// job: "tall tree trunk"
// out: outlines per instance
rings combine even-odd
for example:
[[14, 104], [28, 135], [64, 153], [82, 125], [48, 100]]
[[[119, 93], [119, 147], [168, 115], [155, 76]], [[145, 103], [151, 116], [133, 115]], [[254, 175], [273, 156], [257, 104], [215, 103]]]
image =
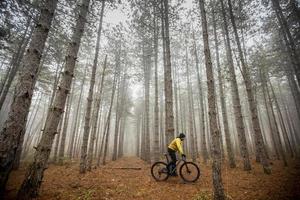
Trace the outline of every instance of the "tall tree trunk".
[[[62, 118], [59, 123], [59, 127], [56, 135], [55, 136], [54, 148], [53, 157], [52, 161], [55, 163], [57, 162], [58, 154], [59, 146], [61, 139], [62, 135], [61, 137], [61, 130], [62, 126], [64, 123], [64, 121], [66, 117], [66, 113], [62, 116], [61, 116]], [[69, 96], [68, 99], [69, 101]]]
[[99, 145], [101, 137], [100, 138], [103, 122], [102, 124], [102, 120], [104, 113], [103, 115], [104, 109], [104, 105], [100, 104], [99, 113], [96, 115], [98, 115], [97, 120], [98, 118], [98, 121], [96, 125], [96, 134], [97, 132], [96, 141], [94, 153], [94, 156], [93, 156], [95, 159], [98, 158], [99, 152]]
[[288, 111], [287, 104], [282, 92], [280, 84], [278, 84], [279, 94], [279, 95], [281, 98], [282, 103], [284, 111], [285, 119], [287, 120], [285, 120], [287, 124], [291, 138], [292, 145], [294, 150], [296, 154], [297, 157], [298, 155], [298, 149], [299, 151], [298, 145], [300, 145], [300, 140], [297, 140], [297, 133], [295, 129], [293, 128], [291, 119]]
[[275, 131], [278, 143], [279, 152], [283, 160], [284, 164], [284, 166], [288, 166], [286, 156], [284, 151], [283, 146], [280, 135], [279, 128], [275, 115], [274, 108], [273, 110], [272, 100], [269, 92], [268, 85], [266, 85], [266, 90], [268, 99], [270, 104], [271, 112], [273, 120], [273, 121], [275, 125], [276, 130]]
[[[145, 95], [145, 121], [145, 135], [144, 140], [145, 138], [145, 144], [144, 149], [145, 147], [145, 152], [144, 157], [145, 155], [145, 160], [149, 163], [151, 162], [150, 153], [150, 114], [149, 110], [150, 106], [150, 83], [151, 59], [150, 54], [151, 54], [149, 45], [146, 44], [145, 46], [143, 43], [143, 51], [144, 77], [145, 91], [144, 89]], [[144, 38], [144, 43], [147, 43], [146, 38]]]
[[280, 28], [285, 36], [283, 37], [287, 37], [286, 44], [286, 45], [292, 61], [294, 70], [297, 80], [298, 84], [300, 84], [300, 61], [299, 56], [295, 42], [289, 29], [289, 27], [287, 21], [284, 16], [281, 8], [279, 0], [272, 0], [273, 9], [275, 10], [276, 16], [278, 20], [280, 27]]
[[78, 131], [78, 119], [81, 109], [81, 103], [82, 97], [85, 81], [86, 71], [86, 67], [85, 70], [81, 83], [80, 93], [79, 96], [75, 113], [75, 118], [73, 122], [75, 124], [72, 124], [72, 128], [70, 138], [71, 136], [68, 148], [68, 155], [69, 159], [72, 159], [73, 157], [73, 151], [75, 144], [74, 146], [77, 136], [76, 138], [76, 134]]
[[[121, 82], [122, 81], [118, 80], [118, 88], [116, 102], [116, 107], [115, 116], [116, 114], [115, 123], [115, 128], [114, 133], [115, 131], [114, 139], [114, 143], [113, 147], [114, 147], [113, 151], [113, 155], [112, 160], [116, 160], [117, 159], [118, 149], [119, 145], [118, 144], [120, 130], [121, 112], [121, 107], [122, 101], [120, 99], [120, 94], [122, 89], [123, 91], [123, 87], [121, 90]], [[121, 78], [120, 76], [119, 78]]]
[[[105, 1], [103, 0], [101, 10], [100, 19], [97, 36], [96, 47], [93, 65], [92, 68], [92, 73], [91, 77], [90, 84], [89, 92], [87, 100], [87, 107], [86, 111], [85, 120], [84, 130], [82, 143], [81, 150], [80, 169], [80, 173], [84, 173], [86, 172], [87, 164], [87, 152], [88, 142], [90, 131], [90, 122], [92, 105], [94, 89], [95, 79], [98, 62], [99, 51], [101, 34], [102, 28], [103, 15], [104, 11]], [[92, 141], [90, 145], [93, 146], [94, 144], [95, 136], [94, 134], [91, 138], [91, 142]]]
[[42, 182], [43, 175], [46, 168], [54, 137], [57, 131], [57, 127], [65, 106], [67, 94], [69, 93], [72, 82], [73, 75], [77, 56], [80, 44], [84, 29], [89, 6], [90, 0], [83, 0], [81, 4], [77, 8], [79, 9], [79, 13], [77, 21], [75, 26], [75, 30], [72, 37], [71, 42], [68, 47], [68, 54], [66, 57], [66, 62], [60, 85], [58, 88], [51, 111], [48, 113], [47, 120], [40, 142], [37, 147], [33, 162], [30, 166], [25, 176], [25, 178], [19, 191], [18, 196], [19, 199], [28, 199], [36, 197], [38, 194], [39, 189]]
[[8, 115], [9, 116], [2, 129], [0, 135], [0, 195], [4, 191], [7, 180], [12, 168], [13, 162], [15, 158], [17, 148], [20, 144], [20, 139], [25, 127], [34, 88], [36, 82], [38, 69], [43, 52], [45, 44], [51, 25], [54, 14], [57, 4], [57, 0], [50, 0], [41, 5], [41, 12], [40, 17], [34, 30], [32, 36], [31, 41], [25, 55], [23, 63], [21, 67], [22, 71], [20, 75], [15, 89], [13, 101], [11, 105], [11, 110]]
[[208, 92], [209, 114], [209, 122], [212, 139], [212, 175], [214, 190], [214, 200], [221, 200], [225, 199], [224, 189], [223, 186], [221, 172], [221, 161], [220, 138], [220, 132], [217, 125], [216, 106], [215, 91], [213, 71], [213, 66], [212, 66], [210, 50], [209, 46], [209, 42], [207, 26], [205, 6], [204, 0], [199, 0], [199, 3], [201, 15], [201, 19], [203, 38], [204, 49], [205, 61], [207, 81]]
[[231, 86], [231, 94], [233, 103], [235, 120], [236, 120], [236, 128], [238, 135], [240, 151], [241, 155], [243, 159], [244, 169], [245, 171], [251, 170], [251, 166], [250, 162], [249, 153], [247, 147], [246, 137], [245, 132], [245, 127], [242, 114], [241, 105], [238, 88], [233, 61], [231, 45], [228, 28], [225, 9], [224, 5], [223, 0], [220, 0], [221, 5], [222, 9], [222, 14], [224, 26], [225, 35], [226, 39], [226, 53], [229, 70]]
[[119, 146], [118, 157], [122, 157], [124, 154], [123, 148], [125, 131], [126, 121], [127, 117], [125, 116], [124, 116], [121, 121], [120, 127], [120, 131]]
[[[192, 96], [192, 91], [190, 80], [188, 62], [188, 50], [186, 46], [186, 54], [185, 58], [186, 64], [186, 76], [188, 95], [188, 103], [189, 117], [188, 122], [189, 120], [189, 129], [190, 147], [191, 151], [192, 159], [195, 163], [196, 159], [195, 144], [195, 142], [193, 120], [193, 113]], [[188, 43], [186, 42], [185, 42], [186, 44]]]
[[96, 101], [95, 106], [95, 111], [94, 109], [92, 120], [93, 118], [93, 124], [91, 134], [90, 147], [89, 145], [88, 157], [87, 170], [90, 171], [91, 171], [92, 161], [93, 157], [94, 145], [94, 141], [96, 133], [97, 128], [97, 124], [99, 116], [99, 112], [101, 103], [103, 87], [104, 83], [105, 73], [107, 65], [107, 56], [105, 56], [105, 58], [102, 72], [100, 84], [98, 87], [97, 96], [95, 100]]
[[265, 150], [260, 126], [258, 117], [257, 108], [256, 102], [254, 101], [254, 97], [251, 80], [248, 67], [246, 65], [240, 42], [239, 36], [237, 30], [232, 7], [231, 2], [231, 0], [228, 0], [229, 12], [235, 38], [242, 67], [242, 71], [244, 80], [246, 87], [247, 96], [250, 109], [251, 116], [254, 133], [256, 151], [258, 152], [260, 161], [263, 167], [264, 173], [269, 174], [271, 173], [270, 165], [268, 159], [267, 159]]
[[[21, 65], [21, 62], [25, 53], [26, 48], [29, 42], [31, 37], [32, 37], [33, 31], [34, 30], [30, 25], [32, 21], [31, 18], [27, 20], [26, 28], [21, 40], [20, 44], [18, 45], [18, 49], [16, 53], [12, 57], [9, 76], [7, 77], [7, 81], [4, 82], [3, 88], [1, 88], [0, 99], [0, 110], [1, 110], [4, 104], [5, 100], [10, 88], [13, 81], [16, 76], [17, 72], [18, 72]], [[29, 34], [29, 36], [27, 36], [28, 31], [30, 31]]]
[[264, 101], [265, 107], [267, 112], [266, 112], [268, 120], [268, 122], [270, 130], [270, 134], [272, 139], [273, 146], [275, 153], [277, 159], [279, 159], [279, 153], [278, 148], [277, 141], [274, 135], [275, 130], [274, 129], [271, 117], [271, 108], [270, 101], [269, 103], [267, 99], [266, 82], [267, 84], [266, 79], [264, 73], [263, 74], [262, 69], [259, 70], [260, 76], [260, 77], [262, 84], [262, 88]]
[[174, 124], [173, 103], [173, 99], [172, 78], [171, 57], [170, 48], [169, 27], [169, 16], [168, 11], [169, 13], [169, 7], [168, 0], [162, 0], [163, 2], [164, 21], [165, 27], [164, 26], [165, 37], [164, 37], [166, 53], [165, 51], [165, 61], [166, 63], [164, 69], [164, 76], [165, 96], [165, 132], [166, 136], [165, 141], [167, 145], [173, 139], [174, 133]]
[[178, 102], [179, 104], [178, 99], [179, 99], [178, 94], [178, 85], [179, 83], [178, 78], [179, 80], [178, 73], [178, 66], [175, 62], [174, 64], [173, 76], [174, 80], [174, 92], [175, 108], [175, 133], [179, 133], [180, 132], [179, 129], [179, 109]]
[[163, 89], [161, 89], [160, 92], [160, 119], [160, 146], [161, 153], [165, 152], [166, 147], [165, 146], [165, 137], [164, 139], [165, 133], [164, 125], [163, 121], [164, 117], [163, 113], [164, 115], [163, 109], [164, 111], [163, 106], [164, 106], [163, 103]]
[[141, 128], [141, 119], [140, 115], [141, 116], [139, 112], [137, 115], [137, 117], [136, 122], [137, 120], [136, 127], [137, 125], [136, 130], [136, 139], [137, 137], [136, 142], [136, 148], [137, 146], [136, 150], [136, 153], [137, 157], [140, 157], [140, 138], [141, 130], [140, 132]]
[[[159, 161], [159, 148], [160, 150], [159, 141], [159, 115], [158, 88], [158, 30], [157, 19], [155, 16], [153, 21], [154, 27], [154, 34], [153, 32], [154, 38], [153, 42], [154, 46], [154, 63], [155, 67], [154, 72], [154, 80], [155, 88], [154, 95], [155, 93], [154, 102], [154, 143], [153, 150], [154, 162]], [[154, 12], [156, 11], [156, 7], [154, 5]]]
[[226, 101], [223, 88], [223, 79], [220, 65], [219, 52], [219, 45], [217, 35], [217, 31], [215, 15], [215, 11], [214, 9], [212, 13], [213, 14], [213, 18], [214, 38], [215, 45], [216, 61], [218, 74], [219, 92], [221, 105], [222, 117], [223, 121], [225, 138], [226, 142], [226, 147], [229, 161], [229, 165], [231, 168], [235, 168], [236, 166], [234, 154], [232, 147], [232, 144], [230, 136], [229, 129], [227, 114]]
[[200, 124], [201, 144], [201, 150], [204, 163], [206, 164], [208, 159], [208, 154], [206, 140], [205, 129], [205, 125], [204, 106], [204, 102], [202, 84], [200, 76], [201, 77], [199, 66], [199, 61], [196, 44], [194, 33], [193, 34], [193, 38], [194, 54], [196, 62], [197, 79], [199, 92], [199, 99], [200, 103], [199, 107], [200, 107], [199, 113], [200, 111], [200, 115], [199, 119], [201, 120], [199, 124]]
[[[65, 116], [64, 122], [63, 129], [61, 133], [61, 137], [60, 146], [58, 154], [58, 162], [61, 166], [63, 164], [65, 149], [65, 145], [66, 141], [67, 131], [69, 123], [69, 118], [71, 110], [71, 105], [73, 101], [75, 91], [74, 88], [75, 79], [72, 84], [72, 94], [69, 94], [67, 98], [67, 102]], [[60, 134], [60, 132], [57, 133]]]
[[291, 155], [291, 157], [294, 157], [294, 154], [290, 140], [288, 136], [287, 129], [283, 120], [282, 112], [279, 105], [277, 98], [275, 94], [273, 86], [270, 80], [267, 81], [269, 82], [272, 95], [278, 115], [278, 118], [281, 125], [281, 128], [283, 136], [285, 143], [286, 148], [287, 148]]
[[101, 144], [103, 144], [101, 148], [104, 147], [103, 158], [102, 162], [104, 166], [106, 163], [106, 159], [108, 147], [109, 140], [110, 128], [111, 113], [113, 105], [114, 98], [115, 94], [116, 86], [117, 82], [116, 84], [119, 74], [119, 67], [121, 66], [117, 66], [121, 63], [117, 62], [116, 68], [114, 76], [112, 91], [110, 103], [110, 105], [107, 118], [105, 132], [104, 131], [105, 138], [103, 138], [104, 145], [103, 143]]

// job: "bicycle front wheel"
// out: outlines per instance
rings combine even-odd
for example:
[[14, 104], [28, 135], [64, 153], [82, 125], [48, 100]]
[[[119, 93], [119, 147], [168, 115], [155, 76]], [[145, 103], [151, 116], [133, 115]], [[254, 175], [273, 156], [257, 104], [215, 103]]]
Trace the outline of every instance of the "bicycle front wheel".
[[153, 178], [157, 181], [163, 181], [167, 180], [168, 176], [169, 178], [169, 173], [167, 168], [167, 164], [163, 162], [157, 162], [153, 164], [151, 168], [151, 174]]
[[186, 162], [180, 167], [179, 172], [181, 177], [184, 181], [189, 182], [193, 182], [197, 181], [200, 176], [200, 170], [198, 166], [195, 163], [191, 162]]

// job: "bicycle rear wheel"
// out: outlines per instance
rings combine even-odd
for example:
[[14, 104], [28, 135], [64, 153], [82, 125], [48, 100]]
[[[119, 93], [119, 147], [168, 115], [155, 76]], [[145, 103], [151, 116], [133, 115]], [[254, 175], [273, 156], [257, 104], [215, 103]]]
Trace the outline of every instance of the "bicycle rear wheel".
[[200, 176], [200, 170], [198, 166], [195, 163], [191, 162], [186, 162], [180, 167], [179, 172], [181, 177], [184, 181], [189, 182], [193, 182], [197, 181]]
[[163, 162], [157, 162], [153, 164], [151, 168], [151, 174], [153, 178], [157, 181], [164, 181], [168, 179], [169, 175], [169, 173], [167, 168], [167, 164]]

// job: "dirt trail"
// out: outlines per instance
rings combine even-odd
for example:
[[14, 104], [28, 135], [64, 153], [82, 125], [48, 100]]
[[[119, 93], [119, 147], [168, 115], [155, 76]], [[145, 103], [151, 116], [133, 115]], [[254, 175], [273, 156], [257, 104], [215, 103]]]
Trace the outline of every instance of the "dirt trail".
[[[201, 173], [200, 179], [195, 184], [186, 184], [181, 181], [179, 177], [170, 177], [166, 182], [157, 182], [152, 179], [150, 172], [150, 165], [135, 157], [129, 157], [110, 162], [105, 166], [82, 175], [78, 174], [78, 163], [69, 163], [63, 166], [50, 165], [45, 174], [44, 181], [41, 188], [39, 199], [43, 200], [54, 199], [66, 199], [70, 200], [77, 199], [121, 200], [134, 199], [139, 200], [143, 199], [150, 200], [193, 199], [197, 200], [204, 199], [210, 199], [212, 191], [211, 180], [211, 169], [209, 165], [200, 165]], [[250, 172], [244, 172], [241, 166], [235, 169], [223, 168], [223, 178], [225, 191], [229, 199], [242, 200], [253, 200], [255, 199], [268, 200], [300, 199], [300, 163], [295, 161], [290, 161], [289, 168], [284, 168], [280, 162], [274, 162], [272, 176], [264, 175], [261, 168], [258, 164], [253, 163], [254, 169]], [[12, 173], [9, 181], [5, 199], [14, 199], [18, 188], [20, 185], [24, 176], [25, 170], [24, 168]], [[123, 169], [111, 169], [119, 167], [141, 167], [141, 170]]]

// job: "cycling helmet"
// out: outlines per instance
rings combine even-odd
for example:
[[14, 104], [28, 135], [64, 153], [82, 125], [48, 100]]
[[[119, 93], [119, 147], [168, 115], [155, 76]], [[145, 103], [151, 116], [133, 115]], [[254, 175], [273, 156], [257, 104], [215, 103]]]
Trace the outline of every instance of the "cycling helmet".
[[185, 138], [186, 137], [184, 133], [180, 133], [178, 137], [179, 138]]

